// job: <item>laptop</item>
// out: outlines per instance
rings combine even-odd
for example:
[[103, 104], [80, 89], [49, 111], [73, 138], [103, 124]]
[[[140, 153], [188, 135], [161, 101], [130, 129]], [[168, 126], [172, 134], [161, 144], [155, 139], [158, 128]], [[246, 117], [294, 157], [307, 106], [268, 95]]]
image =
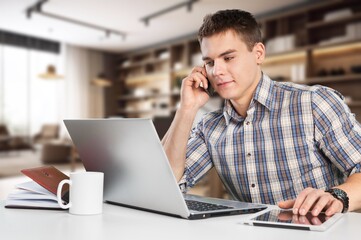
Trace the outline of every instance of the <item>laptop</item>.
[[178, 185], [151, 119], [131, 118], [121, 119], [88, 119], [64, 120], [67, 129], [75, 145], [86, 170], [104, 172], [104, 201], [113, 204], [189, 219], [199, 219], [209, 217], [259, 212], [267, 207], [265, 205], [220, 199], [203, 197], [194, 195], [183, 194]]

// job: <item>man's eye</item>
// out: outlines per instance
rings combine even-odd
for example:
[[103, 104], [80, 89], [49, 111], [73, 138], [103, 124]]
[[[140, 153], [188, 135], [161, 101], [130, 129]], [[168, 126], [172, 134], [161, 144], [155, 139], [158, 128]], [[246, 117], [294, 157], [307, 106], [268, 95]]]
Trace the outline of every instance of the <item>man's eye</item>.
[[225, 59], [224, 57], [225, 61], [229, 61], [233, 59], [235, 57], [225, 57]]
[[213, 63], [213, 61], [209, 61], [204, 64], [208, 66], [213, 66], [214, 61]]

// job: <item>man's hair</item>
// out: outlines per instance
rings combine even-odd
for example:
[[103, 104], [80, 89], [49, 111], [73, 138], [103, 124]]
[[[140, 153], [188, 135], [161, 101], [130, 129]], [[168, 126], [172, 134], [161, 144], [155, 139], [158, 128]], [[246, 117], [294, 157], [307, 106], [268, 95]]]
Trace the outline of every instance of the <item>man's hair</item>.
[[236, 9], [232, 10], [222, 10], [217, 12], [213, 14], [209, 14], [204, 17], [203, 22], [198, 32], [198, 39], [201, 44], [203, 38], [212, 36], [212, 35], [226, 32], [228, 30], [232, 30], [240, 36], [247, 46], [247, 48], [251, 51], [256, 43], [262, 42], [262, 38], [260, 28], [257, 22], [252, 14], [248, 12], [241, 10]]

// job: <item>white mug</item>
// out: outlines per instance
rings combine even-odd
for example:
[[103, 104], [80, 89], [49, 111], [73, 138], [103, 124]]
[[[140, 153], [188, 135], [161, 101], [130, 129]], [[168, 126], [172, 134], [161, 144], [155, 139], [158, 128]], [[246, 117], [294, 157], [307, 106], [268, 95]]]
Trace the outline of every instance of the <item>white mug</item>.
[[[103, 201], [103, 191], [104, 173], [100, 172], [74, 172], [70, 174], [70, 180], [66, 179], [61, 181], [58, 186], [57, 191], [57, 198], [59, 206], [64, 209], [68, 209], [71, 214], [85, 215], [98, 214], [102, 213]], [[61, 196], [62, 189], [64, 184], [69, 184], [69, 204], [64, 205], [62, 201]]]

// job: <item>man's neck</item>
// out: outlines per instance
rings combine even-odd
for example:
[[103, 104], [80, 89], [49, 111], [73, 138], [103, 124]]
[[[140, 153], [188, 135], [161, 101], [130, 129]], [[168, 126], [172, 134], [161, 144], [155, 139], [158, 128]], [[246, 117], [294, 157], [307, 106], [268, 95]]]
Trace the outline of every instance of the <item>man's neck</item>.
[[262, 74], [262, 73], [260, 70], [258, 74], [256, 74], [256, 78], [253, 85], [250, 88], [247, 94], [241, 98], [240, 99], [230, 100], [231, 104], [238, 114], [244, 118], [247, 116], [247, 112], [249, 108], [251, 102], [253, 98], [253, 96], [260, 81]]
[[243, 117], [244, 119], [247, 115], [247, 111], [249, 107], [250, 103], [251, 100], [248, 101], [243, 103], [240, 103], [237, 101], [230, 100], [231, 103], [233, 107], [239, 115]]

